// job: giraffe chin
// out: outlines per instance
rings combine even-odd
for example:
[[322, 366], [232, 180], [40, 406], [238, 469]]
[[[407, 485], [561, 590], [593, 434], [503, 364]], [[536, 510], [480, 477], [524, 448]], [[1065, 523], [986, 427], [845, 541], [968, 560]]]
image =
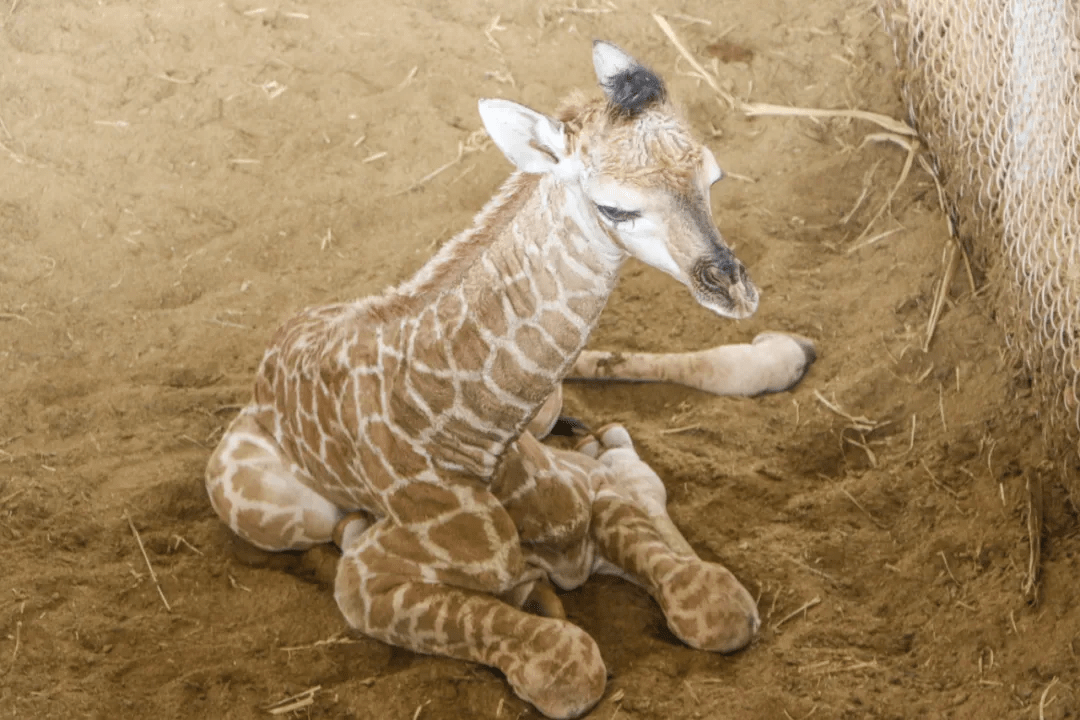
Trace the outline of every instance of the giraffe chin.
[[756, 291], [751, 298], [741, 295], [736, 296], [734, 292], [730, 293], [733, 297], [724, 296], [694, 292], [695, 300], [702, 306], [719, 316], [731, 319], [738, 320], [749, 318], [756, 312], [758, 304]]

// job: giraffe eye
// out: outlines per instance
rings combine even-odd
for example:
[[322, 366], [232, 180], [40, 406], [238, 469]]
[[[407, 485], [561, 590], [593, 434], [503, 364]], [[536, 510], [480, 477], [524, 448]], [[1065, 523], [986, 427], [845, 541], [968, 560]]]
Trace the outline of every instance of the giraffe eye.
[[597, 205], [598, 211], [614, 224], [635, 219], [641, 215], [638, 211], [631, 211], [623, 210], [611, 206]]

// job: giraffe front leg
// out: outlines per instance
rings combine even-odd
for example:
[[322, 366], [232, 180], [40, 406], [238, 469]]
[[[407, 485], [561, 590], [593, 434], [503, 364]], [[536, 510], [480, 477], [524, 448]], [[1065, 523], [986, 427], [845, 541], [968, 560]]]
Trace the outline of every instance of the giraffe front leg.
[[[659, 603], [672, 632], [691, 647], [727, 653], [743, 648], [752, 640], [761, 624], [753, 597], [723, 565], [701, 560], [674, 525], [666, 511], [666, 492], [660, 479], [638, 456], [625, 429], [616, 424], [600, 431], [600, 441], [580, 448], [587, 454], [595, 454], [603, 465], [593, 505], [592, 533], [602, 558], [616, 566], [618, 572], [647, 589]], [[606, 568], [601, 564], [596, 571], [605, 572]]]
[[818, 356], [812, 340], [797, 335], [767, 332], [757, 335], [751, 343], [723, 345], [699, 351], [678, 353], [635, 353], [584, 351], [578, 357], [567, 379], [590, 379], [677, 383], [722, 396], [752, 396], [789, 390], [801, 381]]
[[[494, 597], [530, 578], [523, 577], [524, 561], [509, 517], [502, 517], [478, 534], [486, 541], [474, 544], [468, 539], [477, 521], [474, 515], [449, 528], [454, 521], [410, 527], [394, 526], [388, 518], [379, 521], [341, 556], [335, 587], [335, 598], [348, 623], [371, 637], [411, 650], [481, 663], [502, 670], [515, 693], [550, 718], [576, 718], [588, 711], [603, 696], [607, 671], [596, 644], [586, 632], [563, 619], [540, 617], [521, 611]], [[453, 537], [461, 544], [452, 548], [436, 547], [438, 539]], [[449, 565], [438, 558], [448, 553], [457, 557]], [[488, 545], [492, 533], [505, 542]]]

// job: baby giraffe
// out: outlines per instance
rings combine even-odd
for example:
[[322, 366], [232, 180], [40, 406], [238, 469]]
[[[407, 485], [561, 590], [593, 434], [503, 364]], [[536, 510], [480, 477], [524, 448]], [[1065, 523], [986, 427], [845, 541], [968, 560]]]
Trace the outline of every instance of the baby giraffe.
[[661, 79], [612, 44], [597, 42], [592, 55], [603, 98], [572, 97], [554, 119], [506, 100], [481, 100], [479, 111], [491, 138], [517, 169], [466, 231], [450, 241], [410, 280], [375, 297], [310, 309], [285, 322], [258, 367], [253, 400], [231, 424], [209, 461], [205, 482], [214, 509], [239, 536], [266, 551], [296, 550], [334, 541], [341, 547], [334, 596], [349, 625], [370, 636], [408, 649], [483, 663], [501, 670], [516, 693], [551, 718], [578, 718], [603, 695], [607, 672], [595, 641], [566, 619], [549, 583], [567, 589], [579, 586], [594, 572], [616, 573], [645, 588], [657, 601], [675, 635], [694, 648], [728, 653], [749, 644], [760, 623], [753, 598], [727, 569], [699, 559], [668, 517], [663, 483], [638, 457], [624, 428], [607, 427], [574, 451], [555, 450], [538, 442], [558, 413], [560, 381], [574, 369], [578, 375], [678, 381], [743, 395], [786, 389], [798, 382], [814, 358], [812, 344], [800, 338], [769, 333], [748, 344], [667, 361], [631, 359], [623, 376], [613, 358], [580, 355], [628, 256], [670, 273], [702, 305], [722, 316], [744, 318], [755, 311], [759, 294], [710, 219], [709, 187], [722, 175], [710, 151], [696, 141], [671, 106]]

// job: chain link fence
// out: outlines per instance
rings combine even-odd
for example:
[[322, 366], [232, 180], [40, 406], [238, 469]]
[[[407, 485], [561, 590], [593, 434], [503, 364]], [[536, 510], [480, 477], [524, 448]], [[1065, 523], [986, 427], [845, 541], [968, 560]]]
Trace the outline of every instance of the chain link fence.
[[[1080, 1], [1067, 0], [880, 0], [882, 15], [895, 44], [909, 118], [930, 149], [962, 241], [993, 286], [997, 313], [1012, 346], [1020, 351], [1044, 408], [1043, 416], [1049, 445], [1070, 471], [1077, 467], [1080, 436], [1080, 191]], [[1073, 497], [1080, 497], [1080, 485], [1071, 472]]]

